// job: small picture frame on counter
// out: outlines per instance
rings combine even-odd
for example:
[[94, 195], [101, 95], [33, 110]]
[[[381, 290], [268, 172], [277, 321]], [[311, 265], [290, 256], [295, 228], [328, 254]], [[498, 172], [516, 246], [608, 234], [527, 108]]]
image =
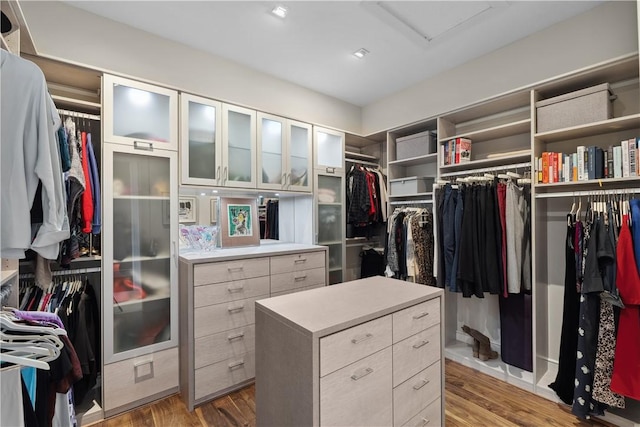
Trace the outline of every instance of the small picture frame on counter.
[[220, 198], [220, 216], [219, 220], [220, 230], [221, 247], [260, 246], [260, 237], [257, 206], [256, 200], [252, 198], [223, 198]]
[[197, 197], [179, 197], [179, 223], [193, 223], [197, 222]]

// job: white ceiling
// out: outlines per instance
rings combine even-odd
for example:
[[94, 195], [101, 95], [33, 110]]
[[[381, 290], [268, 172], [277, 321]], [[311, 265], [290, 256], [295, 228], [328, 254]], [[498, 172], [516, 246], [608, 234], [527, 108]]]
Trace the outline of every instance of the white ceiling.
[[[218, 55], [280, 78], [360, 106], [364, 106], [434, 75], [459, 65], [597, 6], [602, 1], [383, 1], [273, 1], [66, 1], [71, 5], [160, 36]], [[284, 20], [269, 14], [270, 10], [277, 4], [286, 6], [290, 11]], [[371, 52], [362, 61], [351, 54], [362, 47]]]

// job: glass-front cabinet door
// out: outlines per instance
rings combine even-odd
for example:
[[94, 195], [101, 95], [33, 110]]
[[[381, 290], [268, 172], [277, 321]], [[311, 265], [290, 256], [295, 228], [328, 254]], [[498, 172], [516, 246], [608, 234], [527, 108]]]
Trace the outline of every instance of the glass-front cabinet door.
[[285, 131], [287, 119], [265, 113], [257, 112], [257, 130], [258, 156], [257, 160], [258, 170], [258, 187], [260, 188], [280, 190], [285, 189], [287, 176], [286, 163], [286, 148]]
[[221, 145], [222, 137], [221, 126], [222, 108], [221, 103], [192, 95], [180, 93], [180, 142], [181, 164], [181, 184], [220, 186], [222, 178], [222, 149]]
[[256, 184], [256, 111], [227, 104], [223, 104], [223, 160], [221, 186], [255, 188]]
[[177, 152], [155, 149], [151, 151], [115, 144], [104, 144], [105, 165], [111, 165], [104, 168], [104, 240], [103, 250], [104, 264], [104, 344], [105, 362], [109, 363], [167, 348], [177, 345], [178, 322], [177, 313], [177, 211]]
[[177, 92], [167, 89], [131, 80], [104, 74], [103, 78], [104, 132], [106, 142], [173, 150], [178, 150], [178, 115]]
[[344, 179], [340, 174], [339, 176], [316, 173], [316, 200], [317, 212], [316, 235], [316, 243], [320, 245], [328, 246], [329, 250], [329, 285], [343, 282], [343, 268], [345, 264], [344, 239], [345, 222], [344, 221]]
[[310, 192], [312, 188], [312, 127], [310, 124], [289, 120], [287, 122], [287, 132], [288, 148], [286, 157], [287, 161], [287, 185], [286, 189], [294, 191], [301, 191]]
[[314, 127], [314, 149], [315, 167], [328, 173], [338, 173], [344, 170], [344, 161], [345, 139], [344, 133], [328, 129], [318, 127]]

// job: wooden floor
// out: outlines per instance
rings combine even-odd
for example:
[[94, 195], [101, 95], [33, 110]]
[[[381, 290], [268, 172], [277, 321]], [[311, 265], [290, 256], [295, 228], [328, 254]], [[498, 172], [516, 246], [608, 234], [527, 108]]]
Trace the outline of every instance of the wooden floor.
[[[542, 426], [546, 427], [589, 426], [605, 426], [609, 425], [594, 421], [581, 421], [574, 417], [567, 406], [551, 402], [543, 398], [454, 362], [447, 360], [445, 369], [446, 377], [446, 423], [447, 427], [512, 426]], [[119, 416], [92, 425], [103, 427], [134, 427], [147, 426], [152, 427], [205, 426], [228, 427], [255, 426], [255, 414], [254, 385], [196, 408], [193, 413], [189, 413], [178, 395], [150, 404]]]

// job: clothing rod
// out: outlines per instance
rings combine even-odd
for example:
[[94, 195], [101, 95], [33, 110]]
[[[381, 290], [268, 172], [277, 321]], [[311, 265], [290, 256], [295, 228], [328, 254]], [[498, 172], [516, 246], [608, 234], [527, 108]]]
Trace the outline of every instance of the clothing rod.
[[432, 204], [434, 200], [412, 200], [410, 201], [400, 201], [390, 202], [390, 205], [396, 206], [400, 205], [417, 204]]
[[465, 170], [446, 173], [442, 173], [439, 178], [448, 177], [470, 175], [487, 172], [498, 171], [506, 171], [521, 168], [531, 168], [531, 162], [524, 162], [515, 164], [505, 165], [490, 167], [474, 169], [469, 169]]
[[544, 193], [536, 194], [535, 197], [540, 199], [551, 198], [556, 198], [580, 196], [586, 196], [616, 194], [625, 194], [640, 193], [640, 188], [621, 188], [617, 189], [597, 190], [590, 190], [570, 192], [571, 191], [562, 192]]
[[[62, 270], [52, 271], [52, 276], [66, 276], [70, 275], [79, 274], [92, 273], [101, 272], [101, 267], [92, 267], [90, 268], [76, 269], [66, 270]], [[19, 275], [19, 279], [26, 279], [35, 278], [35, 273], [24, 273]]]
[[374, 162], [365, 161], [353, 159], [345, 158], [345, 162], [351, 163], [364, 165], [371, 166], [379, 167], [379, 164], [378, 164]]
[[87, 119], [91, 120], [100, 121], [101, 117], [97, 115], [82, 113], [69, 110], [59, 109], [58, 108], [57, 112], [61, 115], [74, 117]]

